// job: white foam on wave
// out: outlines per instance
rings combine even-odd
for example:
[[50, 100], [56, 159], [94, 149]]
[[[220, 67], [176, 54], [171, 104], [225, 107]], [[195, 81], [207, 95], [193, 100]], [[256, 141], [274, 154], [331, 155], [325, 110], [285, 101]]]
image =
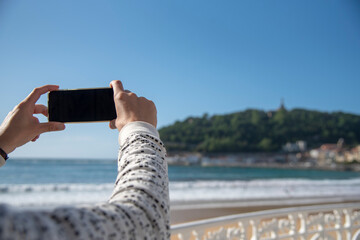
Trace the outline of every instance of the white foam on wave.
[[360, 179], [340, 180], [317, 180], [295, 179], [270, 179], [268, 180], [236, 181], [205, 181], [183, 182], [174, 182], [170, 184], [170, 200], [175, 201], [213, 200], [234, 200], [238, 199], [242, 200], [249, 199], [289, 198], [310, 197], [358, 196], [360, 192]]
[[107, 183], [103, 184], [0, 184], [0, 193], [11, 193], [34, 192], [61, 192], [82, 191], [95, 191], [108, 190], [113, 188], [114, 184], [112, 183]]
[[[360, 179], [338, 180], [317, 180], [295, 179], [268, 179], [270, 180], [232, 181], [192, 181], [170, 182], [170, 197], [171, 201], [232, 200], [261, 199], [315, 197], [356, 196], [360, 194]], [[10, 185], [0, 184], [0, 202], [11, 204], [17, 206], [50, 206], [104, 202], [108, 200], [111, 195], [114, 183], [106, 183], [104, 184], [12, 184]]]
[[31, 206], [40, 207], [75, 204], [81, 204], [101, 202], [107, 201], [109, 198], [113, 189], [114, 183], [107, 183], [105, 184], [16, 184], [8, 185], [0, 184], [0, 202], [18, 206]]

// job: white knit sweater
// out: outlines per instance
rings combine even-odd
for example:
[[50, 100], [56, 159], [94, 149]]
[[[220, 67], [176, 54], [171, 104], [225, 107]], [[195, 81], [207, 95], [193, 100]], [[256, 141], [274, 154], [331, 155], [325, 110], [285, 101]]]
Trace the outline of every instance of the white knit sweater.
[[166, 151], [155, 128], [150, 124], [143, 122], [135, 122], [125, 125], [119, 135], [120, 149], [118, 159], [118, 174], [112, 196], [108, 202], [87, 206], [69, 206], [59, 207], [52, 210], [23, 210], [15, 209], [7, 205], [0, 204], [0, 239], [85, 239], [166, 239], [170, 239], [169, 218], [169, 192], [168, 187], [167, 164], [165, 159]]

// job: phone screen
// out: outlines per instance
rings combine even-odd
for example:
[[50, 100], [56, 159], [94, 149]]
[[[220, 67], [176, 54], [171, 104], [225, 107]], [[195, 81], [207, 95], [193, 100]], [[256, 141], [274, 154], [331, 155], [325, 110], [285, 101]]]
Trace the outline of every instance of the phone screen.
[[116, 118], [116, 112], [113, 97], [113, 92], [112, 88], [99, 88], [97, 89], [87, 89], [65, 90], [61, 90], [53, 91], [48, 94], [48, 103], [49, 121], [68, 122], [78, 122], [101, 121], [109, 121]]

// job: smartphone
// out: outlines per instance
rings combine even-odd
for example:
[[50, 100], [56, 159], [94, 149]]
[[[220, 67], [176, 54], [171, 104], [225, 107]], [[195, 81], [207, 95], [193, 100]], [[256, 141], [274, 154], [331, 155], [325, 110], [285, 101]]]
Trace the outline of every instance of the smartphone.
[[66, 122], [83, 122], [106, 121], [116, 119], [116, 112], [113, 97], [113, 88], [95, 88], [93, 89], [85, 89], [63, 90], [58, 90], [49, 92], [48, 97], [48, 111], [49, 115], [48, 117], [49, 121]]

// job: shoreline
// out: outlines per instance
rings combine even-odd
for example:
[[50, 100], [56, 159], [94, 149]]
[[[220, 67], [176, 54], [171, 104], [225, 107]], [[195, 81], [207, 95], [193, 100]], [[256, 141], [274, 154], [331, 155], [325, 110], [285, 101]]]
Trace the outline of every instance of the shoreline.
[[255, 168], [259, 168], [280, 169], [305, 170], [309, 170], [330, 171], [342, 171], [347, 172], [345, 171], [356, 172], [360, 172], [360, 164], [354, 165], [355, 166], [347, 165], [327, 166], [323, 166], [315, 165], [309, 166], [302, 164], [293, 164], [295, 165], [287, 164], [265, 163], [252, 164], [240, 163], [228, 164], [230, 163], [224, 164], [208, 164], [204, 165], [200, 164], [176, 164], [170, 163], [167, 165], [172, 166], [197, 166], [206, 168], [207, 167], [228, 167]]
[[207, 200], [201, 201], [175, 201], [171, 202], [170, 213], [171, 225], [173, 225], [212, 218], [220, 217], [229, 215], [274, 209], [293, 207], [330, 204], [341, 203], [360, 202], [360, 195], [356, 196], [344, 196], [322, 197], [312, 197], [290, 198], [271, 198], [263, 199], [229, 200], [217, 200], [211, 201]]
[[168, 164], [175, 166], [192, 166], [215, 167], [244, 167], [277, 168], [300, 169], [327, 170], [330, 171], [353, 171], [360, 172], [360, 161], [352, 160], [353, 161], [338, 160], [327, 158], [315, 158], [310, 156], [308, 152], [232, 152], [212, 153], [190, 152], [168, 152]]

